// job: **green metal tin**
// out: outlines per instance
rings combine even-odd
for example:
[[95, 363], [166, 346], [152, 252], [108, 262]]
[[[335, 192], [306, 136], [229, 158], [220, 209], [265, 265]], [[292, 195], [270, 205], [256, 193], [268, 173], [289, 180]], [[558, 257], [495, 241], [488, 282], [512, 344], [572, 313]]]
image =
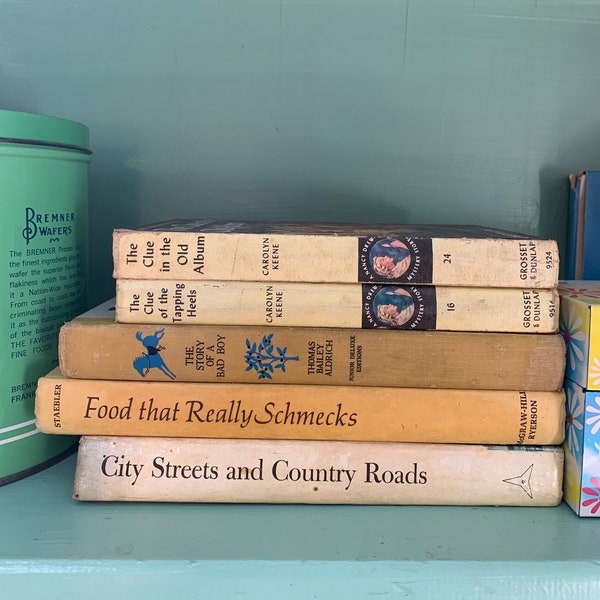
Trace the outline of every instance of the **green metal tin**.
[[74, 448], [77, 438], [42, 434], [35, 427], [34, 404], [37, 379], [58, 365], [58, 333], [61, 325], [87, 308], [88, 218], [88, 166], [90, 157], [88, 128], [82, 124], [64, 119], [0, 109], [0, 291], [0, 361], [2, 376], [0, 387], [0, 485], [40, 470], [66, 455]]

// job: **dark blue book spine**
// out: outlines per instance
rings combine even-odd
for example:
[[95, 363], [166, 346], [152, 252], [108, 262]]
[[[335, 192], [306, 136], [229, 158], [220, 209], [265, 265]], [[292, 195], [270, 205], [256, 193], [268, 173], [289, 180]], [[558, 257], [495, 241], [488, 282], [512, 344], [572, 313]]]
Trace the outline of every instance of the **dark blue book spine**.
[[586, 175], [585, 192], [585, 216], [583, 236], [583, 264], [582, 279], [589, 280], [596, 280], [600, 279], [600, 171], [587, 171]]
[[570, 280], [574, 280], [579, 278], [576, 270], [577, 256], [577, 246], [578, 236], [584, 232], [579, 232], [578, 223], [578, 218], [580, 203], [581, 184], [582, 180], [580, 176], [572, 175], [570, 180], [568, 211], [567, 241], [566, 252], [566, 268], [565, 279]]

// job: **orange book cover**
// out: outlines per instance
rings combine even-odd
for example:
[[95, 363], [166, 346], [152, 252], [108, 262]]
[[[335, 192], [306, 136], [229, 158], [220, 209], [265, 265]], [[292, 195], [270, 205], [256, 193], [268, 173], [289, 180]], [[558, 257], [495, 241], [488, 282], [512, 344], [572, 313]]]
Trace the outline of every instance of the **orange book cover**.
[[493, 390], [463, 390], [381, 387], [276, 384], [268, 385], [213, 383], [116, 381], [66, 378], [56, 369], [38, 381], [35, 404], [36, 424], [42, 432], [60, 434], [125, 435], [169, 437], [292, 439], [546, 445], [561, 443], [564, 439], [565, 397], [563, 391], [547, 392]]
[[59, 359], [62, 372], [67, 377], [98, 379], [251, 383], [288, 383], [301, 384], [492, 389], [561, 390], [565, 366], [565, 345], [561, 334], [536, 334], [422, 331], [341, 328], [166, 324], [158, 326], [115, 322], [114, 300], [109, 300], [63, 325], [59, 337]]

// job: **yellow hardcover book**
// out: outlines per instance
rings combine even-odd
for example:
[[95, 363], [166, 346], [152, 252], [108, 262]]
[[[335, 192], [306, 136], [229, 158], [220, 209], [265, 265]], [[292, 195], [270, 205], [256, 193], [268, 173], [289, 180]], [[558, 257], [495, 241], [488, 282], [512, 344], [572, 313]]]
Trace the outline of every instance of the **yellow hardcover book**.
[[144, 227], [138, 230], [116, 229], [113, 234], [114, 278], [330, 282], [345, 283], [367, 283], [430, 284], [446, 286], [479, 286], [537, 288], [551, 288], [557, 286], [559, 261], [557, 241], [479, 226], [273, 222], [236, 222], [193, 220], [173, 220]]
[[548, 445], [561, 443], [564, 439], [565, 397], [563, 391], [541, 392], [493, 390], [470, 390], [277, 384], [269, 385], [214, 383], [117, 381], [66, 378], [56, 369], [38, 382], [35, 409], [37, 427], [43, 432], [61, 434], [126, 435], [207, 438], [302, 439]]
[[145, 280], [119, 279], [116, 283], [116, 319], [120, 322], [158, 324], [218, 324], [360, 328], [386, 328], [414, 330], [432, 330], [554, 333], [558, 331], [558, 293], [556, 289], [540, 289], [377, 285], [322, 283], [276, 282], [270, 283], [243, 281]]
[[536, 334], [387, 330], [304, 327], [285, 327], [218, 325], [141, 325], [115, 322], [114, 299], [101, 304], [62, 326], [59, 337], [59, 365], [66, 377], [98, 379], [254, 383], [288, 383], [301, 384], [492, 389], [561, 390], [565, 366], [565, 345], [561, 334]]
[[561, 446], [527, 447], [447, 444], [420, 444], [278, 440], [192, 439], [84, 436], [80, 442], [74, 482], [74, 498], [83, 501], [136, 501], [181, 502], [433, 505], [479, 505], [554, 506], [560, 502], [562, 493], [563, 453]]

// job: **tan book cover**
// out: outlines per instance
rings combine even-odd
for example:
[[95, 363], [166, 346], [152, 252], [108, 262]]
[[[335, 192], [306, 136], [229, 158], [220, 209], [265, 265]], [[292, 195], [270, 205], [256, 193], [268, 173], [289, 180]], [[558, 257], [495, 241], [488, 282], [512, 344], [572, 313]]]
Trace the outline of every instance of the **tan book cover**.
[[536, 333], [553, 333], [558, 331], [558, 293], [556, 289], [531, 289], [507, 288], [372, 285], [354, 284], [280, 282], [269, 283], [242, 281], [144, 280], [118, 279], [116, 283], [116, 320], [120, 322], [157, 324], [220, 324], [284, 326], [297, 326], [423, 330], [477, 331]]
[[558, 446], [532, 447], [466, 445], [273, 440], [195, 439], [83, 436], [80, 442], [74, 484], [74, 498], [83, 501], [124, 501], [345, 504], [554, 506], [560, 502], [562, 494], [563, 450]]
[[563, 391], [547, 392], [488, 390], [464, 390], [380, 387], [277, 384], [268, 385], [215, 383], [117, 381], [66, 378], [56, 369], [38, 381], [35, 405], [36, 425], [42, 432], [62, 434], [123, 435], [208, 438], [303, 439], [456, 443], [548, 445], [561, 443], [564, 439], [565, 399]]
[[66, 377], [97, 379], [250, 383], [277, 383], [445, 388], [453, 389], [558, 390], [562, 388], [565, 366], [565, 344], [561, 334], [529, 334], [333, 328], [166, 324], [162, 326], [116, 323], [113, 298], [63, 325], [59, 337], [59, 361], [62, 372]]
[[114, 278], [147, 279], [173, 279], [361, 283], [431, 284], [446, 286], [479, 286], [537, 288], [551, 288], [557, 286], [559, 259], [557, 242], [502, 230], [478, 226], [275, 222], [237, 222], [194, 220], [173, 220], [144, 227], [137, 230], [116, 229], [113, 234]]

